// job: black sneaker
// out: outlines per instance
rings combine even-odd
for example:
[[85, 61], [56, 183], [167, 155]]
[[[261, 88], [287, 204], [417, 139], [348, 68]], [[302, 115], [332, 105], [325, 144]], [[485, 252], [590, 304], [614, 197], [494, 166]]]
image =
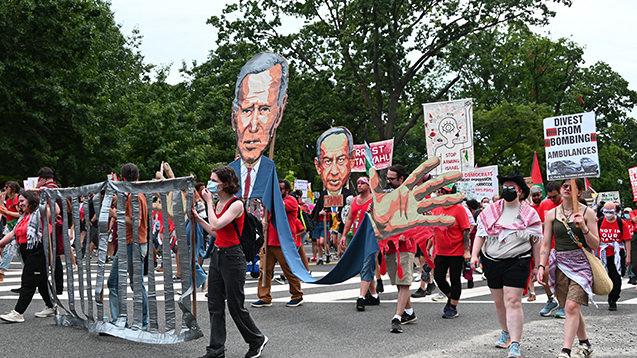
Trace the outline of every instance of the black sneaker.
[[264, 336], [263, 342], [259, 344], [254, 346], [251, 346], [247, 353], [246, 352], [245, 358], [256, 358], [261, 357], [263, 349], [265, 347], [269, 340], [267, 336]]
[[377, 279], [376, 284], [376, 290], [378, 293], [382, 293], [384, 292], [384, 288], [382, 279]]
[[365, 299], [360, 297], [359, 297], [356, 302], [356, 307], [357, 311], [365, 311]]
[[19, 288], [14, 288], [10, 290], [11, 292], [19, 294], [21, 289], [21, 287]]
[[401, 325], [401, 320], [397, 319], [398, 318], [393, 318], [391, 322], [391, 328], [390, 332], [393, 333], [403, 333], [403, 329]]
[[444, 319], [452, 319], [458, 317], [459, 315], [456, 308], [453, 307], [449, 305], [446, 305], [442, 317]]
[[470, 289], [474, 288], [474, 282], [472, 279], [471, 281], [467, 281], [467, 288]]
[[364, 305], [367, 306], [378, 306], [380, 303], [380, 297], [375, 297], [368, 293], [366, 297], [365, 296]]
[[406, 313], [404, 311], [401, 317], [401, 324], [405, 324], [414, 323], [417, 319], [417, 318], [414, 311], [411, 315]]
[[327, 254], [325, 259], [325, 263], [328, 264], [330, 263], [331, 259], [331, 254]]
[[437, 288], [435, 283], [429, 283], [426, 288], [425, 291], [427, 295], [431, 295], [435, 290]]
[[317, 261], [316, 265], [318, 266], [319, 265], [323, 265], [324, 263], [322, 258], [319, 258]]
[[286, 303], [286, 307], [297, 307], [302, 305], [303, 303], [303, 299], [301, 298], [297, 298], [299, 299], [293, 299]]
[[608, 310], [611, 311], [617, 311], [617, 306], [616, 302], [609, 302], [609, 305]]
[[427, 292], [421, 288], [419, 288], [410, 296], [413, 298], [421, 298], [427, 296]]
[[637, 285], [637, 276], [633, 277], [632, 277], [628, 280], [628, 284], [635, 285]]

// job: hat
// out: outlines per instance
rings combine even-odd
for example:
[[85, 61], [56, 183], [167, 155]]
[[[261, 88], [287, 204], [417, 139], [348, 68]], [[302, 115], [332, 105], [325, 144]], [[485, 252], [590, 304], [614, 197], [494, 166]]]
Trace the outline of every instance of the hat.
[[630, 212], [633, 210], [629, 207], [627, 207], [622, 211], [626, 212]]
[[520, 199], [524, 200], [528, 197], [530, 193], [530, 189], [524, 179], [520, 174], [512, 174], [508, 175], [498, 175], [498, 180], [501, 185], [505, 182], [510, 181], [515, 183], [519, 186], [522, 191], [522, 198]]
[[530, 192], [533, 193], [542, 193], [542, 188], [538, 185], [534, 185], [530, 188]]

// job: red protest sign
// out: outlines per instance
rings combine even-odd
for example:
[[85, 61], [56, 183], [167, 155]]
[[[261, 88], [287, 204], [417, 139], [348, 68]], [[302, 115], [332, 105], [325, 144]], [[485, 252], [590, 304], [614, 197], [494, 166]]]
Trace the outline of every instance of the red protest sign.
[[[375, 142], [369, 144], [371, 150], [373, 163], [376, 169], [385, 169], [392, 165], [394, 139], [392, 139]], [[365, 148], [364, 144], [354, 145], [354, 165], [351, 172], [365, 172]]]

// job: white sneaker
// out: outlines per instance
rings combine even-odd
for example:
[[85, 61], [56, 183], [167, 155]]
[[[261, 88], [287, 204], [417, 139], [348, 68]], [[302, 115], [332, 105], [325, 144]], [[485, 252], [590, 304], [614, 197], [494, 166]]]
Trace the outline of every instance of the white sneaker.
[[48, 308], [48, 307], [39, 312], [35, 313], [35, 317], [42, 318], [50, 317], [55, 315], [56, 313], [56, 308], [54, 307]]
[[12, 311], [6, 314], [2, 315], [0, 315], [0, 319], [7, 322], [14, 323], [21, 323], [25, 321], [23, 315], [19, 313], [14, 310], [12, 310]]
[[436, 294], [438, 295], [432, 297], [432, 301], [438, 302], [445, 301], [448, 299], [447, 296], [444, 295], [440, 293]]

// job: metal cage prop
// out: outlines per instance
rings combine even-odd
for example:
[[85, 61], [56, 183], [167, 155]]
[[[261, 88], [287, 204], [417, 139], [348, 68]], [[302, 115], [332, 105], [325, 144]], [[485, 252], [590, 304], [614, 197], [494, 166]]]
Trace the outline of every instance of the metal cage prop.
[[[41, 217], [47, 218], [47, 210], [58, 204], [62, 218], [62, 237], [68, 299], [68, 307], [56, 295], [51, 294], [58, 307], [58, 312], [55, 318], [56, 325], [82, 327], [93, 333], [105, 334], [137, 342], [156, 344], [172, 344], [201, 338], [203, 334], [196, 320], [196, 290], [194, 286], [194, 229], [186, 233], [186, 222], [193, 219], [190, 208], [193, 200], [194, 180], [191, 176], [167, 180], [140, 182], [119, 182], [109, 181], [72, 188], [43, 189], [40, 198]], [[114, 197], [117, 197], [117, 270], [112, 269], [111, 275], [116, 274], [118, 281], [116, 291], [119, 299], [116, 305], [120, 313], [114, 318], [108, 303], [107, 310], [110, 315], [106, 315], [104, 295], [105, 273], [109, 235], [109, 213]], [[152, 210], [148, 209], [148, 254], [142, 258], [138, 234], [140, 205], [138, 195], [143, 196], [151, 206], [153, 195], [162, 199], [163, 231], [161, 248], [151, 239], [152, 221], [151, 214]], [[49, 288], [55, 294], [55, 257], [58, 240], [55, 227], [42, 224], [43, 243], [49, 269]], [[175, 298], [169, 228], [168, 224], [169, 212], [168, 207], [171, 203], [181, 271], [181, 293]], [[163, 267], [163, 299], [157, 295], [158, 282], [152, 261], [148, 262], [147, 289], [144, 283], [144, 260], [148, 260], [155, 250], [160, 250]], [[88, 249], [82, 250], [80, 239], [80, 206], [84, 211], [85, 241], [90, 241], [91, 235], [98, 235], [97, 262], [93, 261]], [[130, 197], [131, 205], [132, 250], [126, 245], [126, 203]], [[97, 227], [91, 224], [88, 201], [92, 201], [95, 214], [99, 219]], [[144, 309], [143, 292], [147, 292], [147, 327], [143, 323]], [[129, 284], [132, 289], [132, 313], [127, 304]], [[71, 244], [68, 223], [72, 223], [75, 240]], [[71, 264], [72, 249], [76, 252], [77, 266]], [[176, 315], [175, 304], [179, 307], [181, 314]], [[79, 308], [76, 300], [79, 293]], [[167, 200], [171, 195], [173, 200]]]

